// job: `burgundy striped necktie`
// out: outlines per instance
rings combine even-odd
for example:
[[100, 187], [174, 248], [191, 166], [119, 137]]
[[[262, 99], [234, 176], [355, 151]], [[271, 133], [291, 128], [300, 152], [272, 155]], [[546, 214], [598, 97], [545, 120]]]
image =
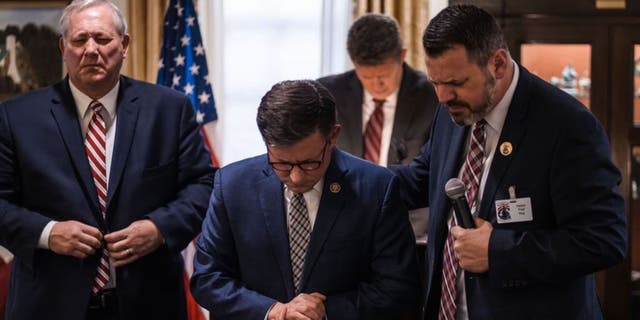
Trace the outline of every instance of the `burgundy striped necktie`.
[[[106, 169], [106, 124], [101, 112], [103, 105], [97, 101], [92, 101], [89, 106], [93, 110], [93, 115], [90, 121], [85, 140], [85, 147], [98, 197], [101, 214], [105, 219], [106, 209], [107, 188]], [[92, 290], [96, 293], [103, 288], [108, 283], [110, 278], [109, 261], [109, 254], [105, 247], [103, 248], [97, 272]]]
[[[475, 214], [477, 209], [477, 202], [476, 195], [478, 194], [484, 159], [485, 132], [484, 126], [487, 122], [483, 119], [475, 124], [472, 131], [471, 139], [463, 168], [461, 180], [467, 187], [466, 196], [471, 208], [471, 212]], [[439, 313], [439, 319], [451, 320], [455, 319], [456, 307], [456, 279], [458, 268], [458, 259], [455, 257], [453, 247], [455, 239], [449, 231], [448, 233], [443, 253], [443, 271], [441, 289], [441, 295]], [[448, 222], [449, 229], [457, 224], [452, 213], [452, 216]]]
[[378, 165], [380, 157], [382, 131], [384, 120], [383, 106], [386, 100], [373, 99], [375, 106], [375, 108], [368, 121], [365, 130], [363, 138], [364, 138], [364, 158]]

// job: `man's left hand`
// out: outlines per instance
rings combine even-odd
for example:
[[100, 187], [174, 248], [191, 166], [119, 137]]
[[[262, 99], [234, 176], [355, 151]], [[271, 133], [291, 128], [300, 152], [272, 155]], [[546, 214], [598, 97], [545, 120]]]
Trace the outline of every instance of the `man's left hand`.
[[140, 258], [145, 256], [154, 251], [163, 243], [163, 238], [160, 232], [154, 223], [148, 219], [144, 219], [133, 222], [127, 227], [118, 231], [110, 233], [104, 236], [110, 256], [113, 260], [113, 266], [118, 267], [126, 265]]
[[490, 237], [493, 229], [492, 224], [479, 218], [474, 218], [476, 225], [476, 229], [465, 229], [458, 226], [451, 228], [451, 232], [455, 239], [454, 246], [454, 250], [458, 258], [460, 266], [464, 270], [476, 273], [480, 273], [487, 272], [489, 268], [488, 254]]
[[326, 296], [317, 292], [307, 294], [301, 293], [285, 305], [286, 309], [285, 320], [320, 320], [326, 318], [326, 312], [324, 304], [326, 300]]

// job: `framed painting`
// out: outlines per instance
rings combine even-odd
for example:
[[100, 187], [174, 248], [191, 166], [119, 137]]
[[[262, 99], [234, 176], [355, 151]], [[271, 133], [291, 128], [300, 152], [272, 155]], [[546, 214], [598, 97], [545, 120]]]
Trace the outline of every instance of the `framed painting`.
[[57, 82], [63, 77], [63, 64], [58, 45], [59, 32], [58, 23], [67, 1], [6, 1], [0, 0], [0, 101], [25, 92]]

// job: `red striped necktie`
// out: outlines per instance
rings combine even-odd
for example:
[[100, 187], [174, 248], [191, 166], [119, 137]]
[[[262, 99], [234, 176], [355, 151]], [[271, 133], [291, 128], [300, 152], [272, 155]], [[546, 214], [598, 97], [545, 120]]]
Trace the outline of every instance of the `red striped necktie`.
[[[473, 126], [471, 138], [465, 161], [463, 167], [461, 180], [467, 185], [466, 196], [467, 200], [471, 208], [471, 212], [475, 214], [478, 206], [476, 196], [478, 193], [482, 173], [484, 158], [485, 131], [484, 128], [486, 122], [483, 118]], [[449, 231], [448, 233], [443, 253], [443, 271], [441, 289], [441, 295], [439, 313], [439, 319], [455, 319], [456, 307], [456, 282], [457, 272], [459, 267], [457, 258], [455, 257], [453, 247], [455, 239]], [[449, 221], [448, 227], [449, 229], [457, 224], [453, 214]]]
[[367, 123], [364, 134], [364, 158], [374, 163], [378, 164], [380, 159], [382, 131], [384, 122], [383, 106], [386, 100], [373, 99], [375, 106], [375, 108]]
[[[101, 113], [103, 106], [99, 101], [92, 101], [89, 106], [93, 110], [93, 115], [90, 121], [85, 140], [85, 147], [98, 197], [100, 209], [103, 218], [106, 218], [107, 179], [106, 178], [106, 123]], [[103, 247], [97, 272], [92, 290], [96, 293], [103, 288], [108, 283], [110, 278], [109, 259], [109, 252]]]

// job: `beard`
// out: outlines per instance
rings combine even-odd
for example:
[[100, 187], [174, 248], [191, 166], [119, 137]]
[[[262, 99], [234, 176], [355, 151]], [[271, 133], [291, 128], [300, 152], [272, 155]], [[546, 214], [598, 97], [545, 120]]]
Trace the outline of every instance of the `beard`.
[[471, 125], [482, 119], [496, 107], [497, 103], [495, 100], [496, 84], [495, 78], [491, 75], [487, 69], [484, 70], [485, 78], [485, 87], [483, 93], [483, 102], [473, 107], [468, 102], [460, 100], [453, 100], [446, 103], [447, 106], [465, 106], [471, 113], [464, 117], [463, 116], [462, 123], [459, 122], [451, 115], [452, 120], [460, 125], [464, 125], [466, 126]]

